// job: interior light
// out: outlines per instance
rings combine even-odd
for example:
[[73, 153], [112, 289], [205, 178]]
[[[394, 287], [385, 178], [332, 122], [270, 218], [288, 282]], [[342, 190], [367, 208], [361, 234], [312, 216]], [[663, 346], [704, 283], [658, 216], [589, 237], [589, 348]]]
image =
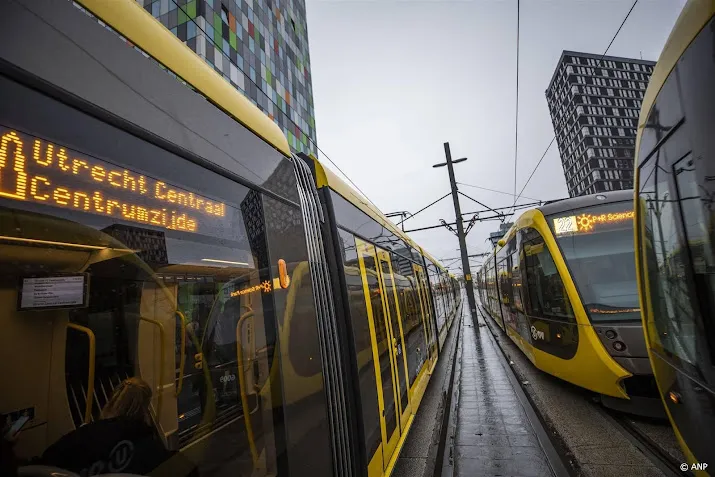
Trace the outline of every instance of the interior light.
[[223, 260], [206, 258], [202, 258], [201, 261], [216, 263], [220, 263], [234, 265], [242, 265], [247, 266], [250, 264], [243, 262], [239, 262]]
[[675, 404], [679, 404], [680, 402], [680, 394], [676, 392], [672, 391], [671, 390], [668, 394], [669, 397], [671, 401]]
[[601, 200], [605, 200], [606, 198], [606, 196], [601, 194], [599, 194], [595, 196], [596, 199]]

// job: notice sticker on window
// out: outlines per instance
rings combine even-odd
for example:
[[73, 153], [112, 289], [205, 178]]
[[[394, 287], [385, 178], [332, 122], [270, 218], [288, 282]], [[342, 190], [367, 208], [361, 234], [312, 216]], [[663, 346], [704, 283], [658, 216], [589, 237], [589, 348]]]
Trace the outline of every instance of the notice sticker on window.
[[86, 307], [87, 285], [87, 275], [81, 275], [41, 277], [22, 278], [19, 305], [19, 310], [27, 310]]

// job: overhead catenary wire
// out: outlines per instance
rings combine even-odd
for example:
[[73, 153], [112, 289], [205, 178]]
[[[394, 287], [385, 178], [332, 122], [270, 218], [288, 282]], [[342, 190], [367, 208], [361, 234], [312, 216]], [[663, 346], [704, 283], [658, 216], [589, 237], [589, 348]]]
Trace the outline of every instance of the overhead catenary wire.
[[517, 0], [517, 10], [516, 41], [516, 90], [515, 113], [515, 134], [514, 157], [514, 180], [513, 193], [515, 198], [513, 203], [516, 203], [517, 174], [518, 152], [518, 134], [519, 104], [519, 74], [520, 30], [520, 0]]
[[450, 193], [448, 193], [436, 200], [424, 207], [419, 210], [415, 213], [414, 214], [410, 214], [410, 216], [405, 218], [396, 224], [398, 225], [411, 218], [412, 218], [428, 208], [442, 200], [451, 195], [451, 191]]
[[[634, 1], [618, 28], [601, 57], [597, 62], [599, 65], [607, 54], [629, 17], [639, 0], [634, 0]], [[512, 206], [515, 205], [521, 195], [527, 186], [553, 144], [557, 136], [554, 136], [545, 150], [537, 164], [532, 171], [529, 177], [522, 188], [518, 196], [516, 197]]]
[[[469, 187], [505, 195], [513, 196], [514, 194], [502, 191], [484, 187], [471, 184], [469, 184], [457, 181], [457, 184], [462, 185]], [[521, 198], [537, 201], [542, 200], [540, 199], [539, 199], [522, 195]]]
[[[331, 159], [317, 144], [310, 136], [306, 135], [306, 137], [325, 158], [346, 178], [348, 182], [360, 192], [370, 204], [379, 210], [377, 206], [357, 184]], [[228, 56], [223, 50], [222, 45], [218, 45], [215, 41], [212, 35], [208, 35], [205, 29], [200, 26], [196, 19], [191, 17], [185, 9], [175, 0], [171, 0], [173, 4], [177, 6], [180, 11], [185, 14], [196, 27], [199, 30], [208, 38], [217, 50], [221, 52], [222, 55], [228, 57]], [[263, 92], [261, 86], [247, 75], [243, 76], [253, 83], [259, 90]], [[276, 104], [266, 93], [266, 97], [278, 110], [282, 109]]]

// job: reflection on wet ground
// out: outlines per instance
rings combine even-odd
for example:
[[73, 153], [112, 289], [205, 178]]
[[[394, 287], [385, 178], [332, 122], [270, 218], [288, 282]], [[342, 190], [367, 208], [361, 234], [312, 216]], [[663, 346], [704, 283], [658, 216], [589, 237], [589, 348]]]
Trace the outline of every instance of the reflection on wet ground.
[[554, 476], [532, 426], [514, 391], [498, 354], [500, 352], [489, 338], [485, 328], [477, 335], [474, 327], [465, 323], [462, 333], [462, 356], [456, 439], [454, 449], [455, 475], [470, 476], [495, 476], [550, 477]]

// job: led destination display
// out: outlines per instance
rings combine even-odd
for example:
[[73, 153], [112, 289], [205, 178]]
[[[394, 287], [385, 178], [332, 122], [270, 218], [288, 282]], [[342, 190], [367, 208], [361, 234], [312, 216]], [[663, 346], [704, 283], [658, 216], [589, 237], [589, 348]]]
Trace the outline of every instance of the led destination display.
[[145, 175], [126, 169], [32, 136], [0, 126], [0, 198], [40, 203], [53, 206], [109, 216], [137, 223], [148, 224], [165, 229], [198, 232], [203, 225], [226, 226], [218, 223], [226, 220], [226, 205]]

